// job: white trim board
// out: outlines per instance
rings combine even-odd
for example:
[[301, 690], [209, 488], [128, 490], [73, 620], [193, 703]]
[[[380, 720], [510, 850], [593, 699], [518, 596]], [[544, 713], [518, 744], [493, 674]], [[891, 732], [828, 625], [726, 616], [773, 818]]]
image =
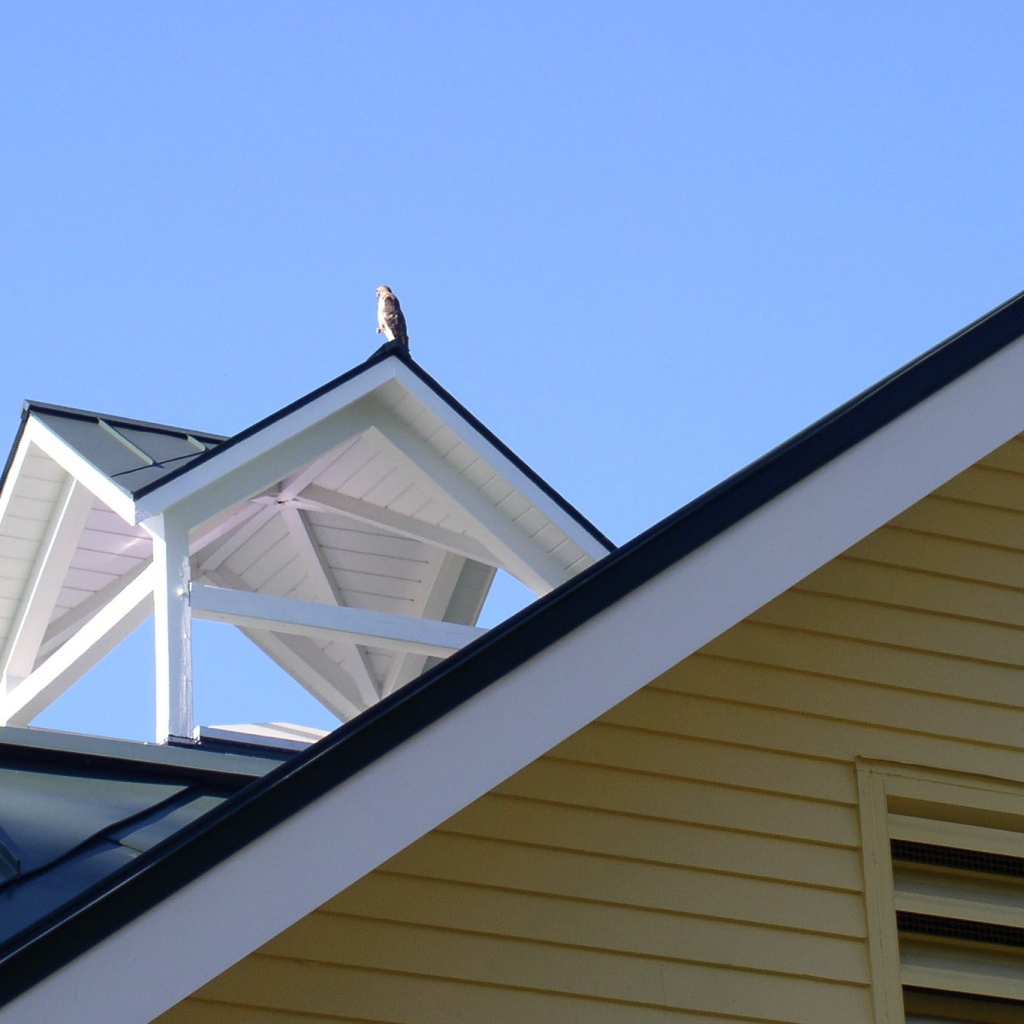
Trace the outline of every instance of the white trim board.
[[[369, 871], [857, 541], [1024, 429], [1024, 342], [1019, 339], [719, 535], [329, 792], [50, 976], [0, 1011], [0, 1022], [63, 1022], [72, 1000], [80, 1024], [133, 1024], [151, 1020]], [[522, 707], [544, 707], [544, 715], [522, 716]], [[671, 623], [663, 628], [665, 608], [674, 609]], [[286, 873], [290, 885], [277, 884]]]
[[610, 551], [513, 462], [484, 437], [405, 365], [400, 363], [396, 370], [396, 378], [404, 387], [463, 441], [476, 450], [486, 449], [488, 463], [519, 492], [530, 497], [531, 502], [556, 526], [597, 562]]
[[279, 445], [289, 442], [296, 436], [351, 405], [394, 377], [394, 364], [399, 361], [392, 356], [367, 369], [289, 414], [278, 419], [235, 444], [217, 449], [209, 457], [177, 477], [157, 487], [138, 500], [137, 521], [141, 521], [185, 501], [207, 486], [218, 483], [229, 473], [258, 459]]
[[[33, 444], [83, 485], [128, 524], [135, 524], [135, 506], [131, 496], [102, 471], [87, 460], [44, 423], [30, 414], [23, 435], [23, 442]], [[12, 485], [13, 481], [9, 476], [8, 483]]]

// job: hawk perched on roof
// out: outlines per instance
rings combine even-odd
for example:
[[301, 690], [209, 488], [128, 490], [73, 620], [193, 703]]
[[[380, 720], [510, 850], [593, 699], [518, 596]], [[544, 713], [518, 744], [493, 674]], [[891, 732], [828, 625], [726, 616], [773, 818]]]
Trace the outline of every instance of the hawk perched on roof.
[[377, 333], [384, 333], [389, 341], [397, 341], [408, 347], [409, 344], [405, 318], [397, 298], [388, 286], [382, 285], [375, 290], [378, 298], [377, 314], [378, 326]]

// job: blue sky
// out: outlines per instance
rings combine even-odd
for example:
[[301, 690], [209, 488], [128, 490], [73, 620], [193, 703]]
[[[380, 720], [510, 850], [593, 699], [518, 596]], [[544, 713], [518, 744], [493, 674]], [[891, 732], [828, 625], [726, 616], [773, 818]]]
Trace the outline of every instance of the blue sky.
[[[5, 368], [0, 381], [0, 426], [12, 442], [25, 397], [231, 434], [358, 363], [376, 348], [374, 288], [387, 281], [403, 299], [415, 358], [615, 541], [624, 541], [1024, 286], [1024, 8], [1012, 3], [536, 3], [148, 2], [15, 2], [0, 8], [0, 312]], [[197, 636], [197, 703], [202, 721], [317, 718], [318, 709], [225, 626]], [[151, 655], [146, 627], [37, 721], [56, 727], [145, 736], [152, 732]]]

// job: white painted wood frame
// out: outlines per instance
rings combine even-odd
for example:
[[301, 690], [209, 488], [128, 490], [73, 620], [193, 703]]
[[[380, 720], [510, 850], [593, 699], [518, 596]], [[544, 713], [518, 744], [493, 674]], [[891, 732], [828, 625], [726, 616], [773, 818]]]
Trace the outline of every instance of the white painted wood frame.
[[20, 726], [26, 725], [123, 640], [151, 614], [155, 574], [151, 565], [102, 607], [60, 647], [4, 696], [0, 711], [0, 724]]
[[195, 583], [191, 589], [191, 612], [197, 618], [229, 623], [243, 627], [331, 640], [340, 638], [385, 649], [445, 657], [482, 635], [487, 630], [451, 623], [418, 619], [407, 616], [272, 596], [249, 591], [234, 590]]
[[155, 672], [156, 676], [156, 737], [158, 742], [165, 742], [172, 737], [191, 741], [193, 733], [192, 708], [191, 613], [189, 603], [190, 576], [189, 531], [187, 523], [179, 516], [168, 513], [142, 524], [153, 535]]
[[501, 567], [501, 559], [476, 539], [416, 519], [316, 485], [308, 485], [293, 499], [296, 505], [304, 510], [346, 518], [388, 530], [401, 536], [435, 546], [495, 567]]
[[540, 597], [573, 575], [555, 559], [545, 552], [432, 448], [388, 413], [380, 412], [364, 432], [365, 436], [399, 466], [429, 495], [447, 505], [454, 504], [472, 518], [482, 533], [484, 545], [500, 559], [499, 565]]
[[3, 655], [0, 674], [3, 692], [9, 691], [32, 671], [44, 636], [94, 500], [92, 493], [72, 477], [67, 477], [38, 553], [32, 574], [24, 591]]

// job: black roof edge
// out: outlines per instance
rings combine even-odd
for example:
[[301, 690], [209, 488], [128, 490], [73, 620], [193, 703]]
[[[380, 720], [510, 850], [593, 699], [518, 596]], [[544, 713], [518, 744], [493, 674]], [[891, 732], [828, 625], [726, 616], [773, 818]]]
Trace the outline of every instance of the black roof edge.
[[190, 435], [200, 440], [216, 442], [218, 445], [226, 440], [224, 436], [205, 431], [199, 431], [101, 413], [32, 400], [24, 400], [22, 408], [19, 427], [0, 476], [0, 493], [6, 485], [9, 474], [28, 421], [33, 412], [50, 413], [79, 420], [102, 419], [116, 426], [133, 427], [172, 434], [176, 433]]
[[128, 753], [108, 753], [47, 747], [32, 747], [20, 742], [7, 742], [0, 733], [0, 759], [5, 767], [19, 765], [38, 770], [66, 771], [73, 770], [91, 774], [109, 776], [130, 774], [134, 777], [148, 780], [177, 781], [187, 784], [198, 780], [217, 784], [238, 791], [260, 776], [254, 772], [243, 772], [210, 765], [162, 762], [134, 758]]
[[220, 443], [226, 441], [228, 437], [207, 431], [194, 430], [186, 428], [89, 410], [63, 406], [34, 400], [25, 400], [23, 410], [25, 416], [34, 412], [54, 414], [68, 418], [82, 420], [102, 420], [114, 426], [122, 426], [169, 434], [189, 435], [198, 438], [203, 438]]
[[399, 342], [390, 342], [383, 345], [362, 363], [223, 441], [216, 447], [198, 455], [187, 464], [174, 470], [133, 492], [134, 498], [140, 498], [190, 471], [342, 385], [391, 357], [396, 357], [442, 400], [470, 425], [565, 512], [609, 551], [617, 546], [600, 531], [578, 510], [537, 474], [517, 455], [472, 414], [413, 359], [406, 346]]
[[45, 930], [0, 953], [0, 1003], [11, 1000], [66, 963], [483, 690], [597, 614], [956, 379], [1024, 334], [1024, 297], [1021, 293], [872, 387], [548, 594], [308, 749], [267, 774], [132, 863], [133, 869], [57, 919]]
[[29, 403], [26, 402], [23, 406], [18, 429], [4, 465], [3, 471], [0, 475], [0, 494], [7, 485], [7, 480], [9, 475], [29, 418], [30, 412]]

